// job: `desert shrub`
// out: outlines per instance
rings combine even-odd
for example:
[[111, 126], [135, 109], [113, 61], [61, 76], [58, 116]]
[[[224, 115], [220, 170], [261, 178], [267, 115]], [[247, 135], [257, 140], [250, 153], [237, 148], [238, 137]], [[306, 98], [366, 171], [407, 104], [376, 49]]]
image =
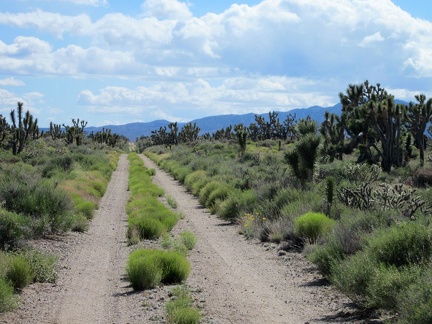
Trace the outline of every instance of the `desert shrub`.
[[30, 265], [33, 276], [33, 281], [43, 283], [55, 283], [57, 276], [56, 266], [57, 262], [57, 257], [43, 253], [37, 250], [23, 250], [20, 254]]
[[156, 170], [153, 168], [149, 169], [146, 170], [146, 171], [149, 176], [153, 176], [156, 175]]
[[131, 258], [130, 256], [127, 266], [127, 271], [126, 269], [128, 279], [131, 283], [134, 290], [139, 290], [150, 289], [155, 287], [161, 283], [163, 270], [156, 264], [152, 258], [140, 257], [142, 258]]
[[375, 273], [374, 269], [378, 266], [378, 262], [366, 253], [360, 252], [340, 262], [335, 263], [331, 265], [331, 271], [330, 280], [339, 290], [356, 300], [363, 300], [369, 283]]
[[16, 246], [17, 242], [23, 239], [29, 238], [31, 235], [31, 218], [23, 215], [12, 212], [0, 208], [0, 245], [4, 247], [7, 246]]
[[84, 214], [80, 213], [79, 213], [74, 216], [74, 220], [72, 225], [71, 228], [72, 231], [77, 232], [83, 233], [87, 231], [89, 226], [89, 221], [87, 217]]
[[199, 201], [203, 206], [207, 206], [207, 202], [209, 198], [210, 194], [222, 185], [220, 182], [216, 181], [211, 181], [207, 183], [206, 183], [204, 187], [203, 186], [199, 192]]
[[207, 177], [204, 177], [199, 179], [192, 184], [191, 191], [193, 195], [198, 196], [203, 187], [204, 187], [208, 184], [207, 183], [211, 181], [211, 179]]
[[387, 219], [388, 214], [381, 211], [363, 211], [348, 209], [342, 214], [340, 219], [334, 228], [331, 235], [334, 241], [341, 247], [344, 254], [351, 255], [362, 249], [367, 239], [367, 235], [371, 233], [375, 230], [383, 227], [387, 227], [389, 222]]
[[398, 298], [401, 292], [413, 282], [415, 281], [421, 268], [415, 267], [408, 267], [399, 269], [394, 266], [386, 266], [381, 264], [375, 269], [370, 282], [368, 282], [366, 290], [366, 303], [368, 307], [386, 309], [392, 310], [396, 308]]
[[152, 215], [152, 218], [156, 219], [162, 223], [167, 231], [171, 231], [174, 227], [180, 218], [178, 214], [173, 212], [169, 210], [166, 210], [156, 215]]
[[241, 212], [246, 212], [254, 206], [255, 200], [255, 196], [252, 190], [242, 191], [232, 190], [226, 199], [219, 204], [217, 211], [218, 215], [223, 219], [233, 222], [237, 221], [238, 217], [243, 213]]
[[393, 226], [387, 229], [378, 230], [372, 235], [368, 241], [367, 251], [375, 258], [379, 261], [388, 265], [402, 266], [412, 264], [422, 263], [430, 259], [432, 251], [432, 239], [431, 230], [421, 223], [409, 221], [397, 226]]
[[97, 208], [97, 204], [94, 203], [94, 202], [83, 200], [80, 201], [80, 202], [76, 204], [74, 208], [76, 212], [81, 214], [85, 216], [88, 220], [92, 219], [96, 208]]
[[[154, 286], [161, 282], [167, 284], [173, 284], [180, 283], [188, 277], [190, 270], [190, 264], [184, 255], [175, 251], [169, 251], [146, 249], [142, 249], [134, 251], [130, 254], [127, 267], [128, 277], [132, 284], [132, 280], [137, 282], [137, 287], [144, 287], [136, 290], [150, 288], [149, 284]], [[155, 282], [157, 278], [160, 282]]]
[[215, 205], [216, 201], [223, 201], [227, 198], [230, 193], [230, 188], [226, 185], [222, 185], [220, 186], [211, 192], [206, 202], [206, 206], [211, 207]]
[[184, 183], [187, 189], [191, 191], [192, 189], [193, 184], [199, 180], [206, 177], [206, 171], [202, 170], [197, 170], [187, 175]]
[[[129, 227], [132, 227], [136, 229], [141, 239], [156, 239], [162, 235], [166, 230], [164, 225], [159, 221], [155, 219], [146, 217], [135, 217], [133, 218], [129, 218]], [[127, 232], [130, 233], [134, 231], [132, 229]]]
[[190, 169], [186, 167], [182, 166], [175, 166], [171, 171], [172, 176], [173, 174], [174, 179], [180, 181], [178, 182], [184, 183], [186, 176], [190, 173]]
[[18, 255], [13, 257], [11, 261], [8, 269], [6, 273], [6, 279], [10, 281], [14, 288], [14, 289], [18, 290], [22, 289], [27, 286], [32, 282], [33, 278], [33, 273], [31, 267], [29, 263], [26, 259]]
[[427, 269], [401, 293], [397, 297], [397, 308], [399, 315], [399, 323], [408, 324], [414, 323], [427, 324], [432, 322], [432, 269]]
[[180, 283], [185, 280], [188, 276], [190, 272], [190, 264], [184, 255], [178, 252], [174, 251], [160, 251], [163, 253], [159, 255], [159, 262], [163, 270], [163, 275], [162, 282], [168, 284], [173, 284]]
[[14, 295], [14, 287], [2, 277], [0, 277], [0, 313], [12, 310], [14, 308], [17, 306], [16, 298]]
[[310, 251], [307, 255], [308, 259], [316, 265], [322, 274], [326, 276], [330, 275], [333, 266], [345, 258], [342, 246], [336, 242], [332, 240], [323, 245], [318, 245]]
[[62, 177], [61, 174], [66, 175], [66, 172], [70, 171], [72, 168], [73, 162], [73, 158], [68, 154], [66, 155], [57, 156], [49, 160], [42, 168], [41, 173], [42, 177], [47, 178], [57, 177]]
[[329, 218], [325, 214], [310, 212], [299, 217], [294, 220], [294, 232], [297, 237], [308, 240], [311, 242], [315, 242], [319, 237], [322, 237], [327, 234], [334, 225], [335, 221]]
[[182, 243], [186, 248], [188, 250], [192, 250], [194, 247], [197, 241], [197, 239], [195, 235], [191, 232], [183, 232], [179, 235]]

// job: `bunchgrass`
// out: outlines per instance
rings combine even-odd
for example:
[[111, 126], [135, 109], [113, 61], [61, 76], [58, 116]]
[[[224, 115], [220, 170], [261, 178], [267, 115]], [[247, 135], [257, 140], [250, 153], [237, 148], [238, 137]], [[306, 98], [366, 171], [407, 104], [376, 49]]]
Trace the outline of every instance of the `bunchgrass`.
[[10, 311], [16, 307], [17, 305], [17, 299], [15, 295], [14, 294], [14, 288], [11, 284], [1, 277], [0, 278], [0, 313]]
[[328, 233], [335, 224], [335, 221], [327, 217], [326, 214], [309, 212], [299, 217], [294, 220], [294, 232], [297, 237], [303, 240], [310, 242], [316, 242], [319, 237], [322, 237]]
[[177, 287], [172, 289], [171, 293], [173, 297], [165, 306], [165, 311], [166, 315], [167, 323], [174, 324], [196, 324], [200, 323], [201, 317], [200, 311], [193, 306], [193, 301], [190, 296], [189, 290], [186, 286]]
[[20, 290], [24, 288], [30, 284], [33, 280], [34, 276], [32, 269], [28, 261], [23, 257], [18, 255], [13, 257], [11, 261], [5, 277], [9, 281], [10, 281], [15, 290]]
[[131, 253], [128, 260], [127, 269], [128, 278], [135, 290], [141, 290], [154, 287], [161, 283], [168, 284], [178, 284], [185, 280], [189, 274], [190, 270], [190, 264], [184, 255], [175, 251], [168, 251], [152, 249], [140, 249]]
[[195, 247], [197, 240], [196, 236], [191, 232], [181, 232], [179, 236], [182, 243], [186, 248], [187, 250], [191, 250]]

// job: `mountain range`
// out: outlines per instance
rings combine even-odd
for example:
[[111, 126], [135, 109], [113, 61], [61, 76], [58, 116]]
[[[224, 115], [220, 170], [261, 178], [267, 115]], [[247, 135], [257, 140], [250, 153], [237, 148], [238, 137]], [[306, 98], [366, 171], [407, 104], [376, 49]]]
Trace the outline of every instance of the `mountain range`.
[[[268, 121], [268, 113], [260, 114], [249, 113], [240, 115], [233, 114], [212, 116], [196, 119], [189, 122], [192, 123], [196, 123], [200, 130], [200, 134], [208, 133], [211, 134], [218, 130], [223, 129], [231, 125], [241, 124], [248, 126], [255, 121], [255, 115], [263, 116]], [[87, 133], [102, 131], [103, 128], [107, 129], [111, 129], [111, 132], [127, 137], [130, 141], [134, 141], [142, 136], [150, 136], [152, 131], [159, 130], [160, 127], [168, 126], [171, 121], [163, 120], [156, 120], [149, 122], [138, 122], [121, 125], [109, 125], [97, 127], [86, 127]], [[341, 105], [340, 103], [330, 107], [313, 106], [308, 108], [300, 108], [282, 112], [277, 112], [281, 122], [283, 122], [289, 114], [295, 115], [296, 120], [307, 117], [308, 115], [319, 124], [324, 120], [324, 113], [327, 111], [331, 113], [341, 114]], [[178, 129], [180, 130], [186, 123], [178, 123]]]

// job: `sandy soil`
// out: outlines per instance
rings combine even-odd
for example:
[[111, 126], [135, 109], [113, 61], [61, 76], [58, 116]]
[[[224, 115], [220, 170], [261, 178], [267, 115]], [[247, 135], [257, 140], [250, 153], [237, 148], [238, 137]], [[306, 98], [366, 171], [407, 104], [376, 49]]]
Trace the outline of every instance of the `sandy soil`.
[[[356, 310], [347, 298], [339, 294], [323, 280], [316, 270], [301, 254], [281, 251], [277, 245], [245, 240], [238, 232], [237, 228], [220, 220], [199, 205], [196, 199], [168, 175], [161, 171], [149, 160], [143, 157], [147, 166], [157, 170], [154, 182], [165, 189], [166, 195], [174, 198], [178, 205], [177, 210], [186, 216], [173, 230], [173, 234], [188, 230], [195, 233], [199, 242], [189, 256], [193, 269], [187, 283], [198, 307], [202, 310], [204, 323], [220, 324], [225, 323], [364, 323], [368, 321], [358, 319]], [[128, 247], [125, 237], [126, 223], [125, 205], [128, 198], [127, 184], [128, 174], [128, 162], [125, 154], [120, 157], [118, 169], [114, 172], [106, 193], [87, 233], [83, 234], [73, 233], [29, 243], [43, 250], [59, 256], [60, 269], [57, 284], [35, 284], [25, 289], [21, 294], [22, 305], [16, 311], [0, 315], [0, 323], [164, 323], [163, 308], [169, 297], [170, 287], [163, 287], [135, 294], [125, 279], [125, 268], [127, 257], [134, 247]], [[157, 246], [158, 242], [142, 242], [142, 246]]]

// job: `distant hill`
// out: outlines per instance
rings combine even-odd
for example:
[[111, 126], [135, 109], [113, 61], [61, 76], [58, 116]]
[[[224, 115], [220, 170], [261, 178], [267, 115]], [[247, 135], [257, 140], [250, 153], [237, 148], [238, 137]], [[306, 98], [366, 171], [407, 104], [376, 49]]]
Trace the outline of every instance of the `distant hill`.
[[[143, 122], [131, 123], [123, 125], [109, 125], [98, 127], [86, 127], [87, 133], [102, 131], [103, 128], [110, 129], [112, 133], [116, 133], [124, 136], [133, 141], [142, 136], [150, 136], [152, 131], [168, 125], [171, 121], [163, 120], [157, 120], [150, 122]], [[241, 124], [248, 126], [255, 121], [255, 113], [247, 113], [249, 114], [237, 115], [232, 114], [226, 115], [221, 115], [206, 117], [200, 119], [192, 120], [191, 123], [196, 123], [199, 128], [201, 129], [200, 134], [208, 133], [212, 134], [218, 130], [225, 128], [231, 125]], [[305, 108], [294, 109], [286, 112], [278, 112], [280, 121], [283, 122], [289, 114], [295, 114], [297, 119], [306, 118], [309, 114], [312, 119], [320, 123], [324, 120], [324, 114], [326, 110], [332, 113], [341, 114], [341, 104], [330, 107], [324, 107], [316, 106]], [[268, 119], [268, 113], [263, 114], [257, 114], [264, 117]], [[180, 130], [185, 123], [178, 123], [178, 127]]]

